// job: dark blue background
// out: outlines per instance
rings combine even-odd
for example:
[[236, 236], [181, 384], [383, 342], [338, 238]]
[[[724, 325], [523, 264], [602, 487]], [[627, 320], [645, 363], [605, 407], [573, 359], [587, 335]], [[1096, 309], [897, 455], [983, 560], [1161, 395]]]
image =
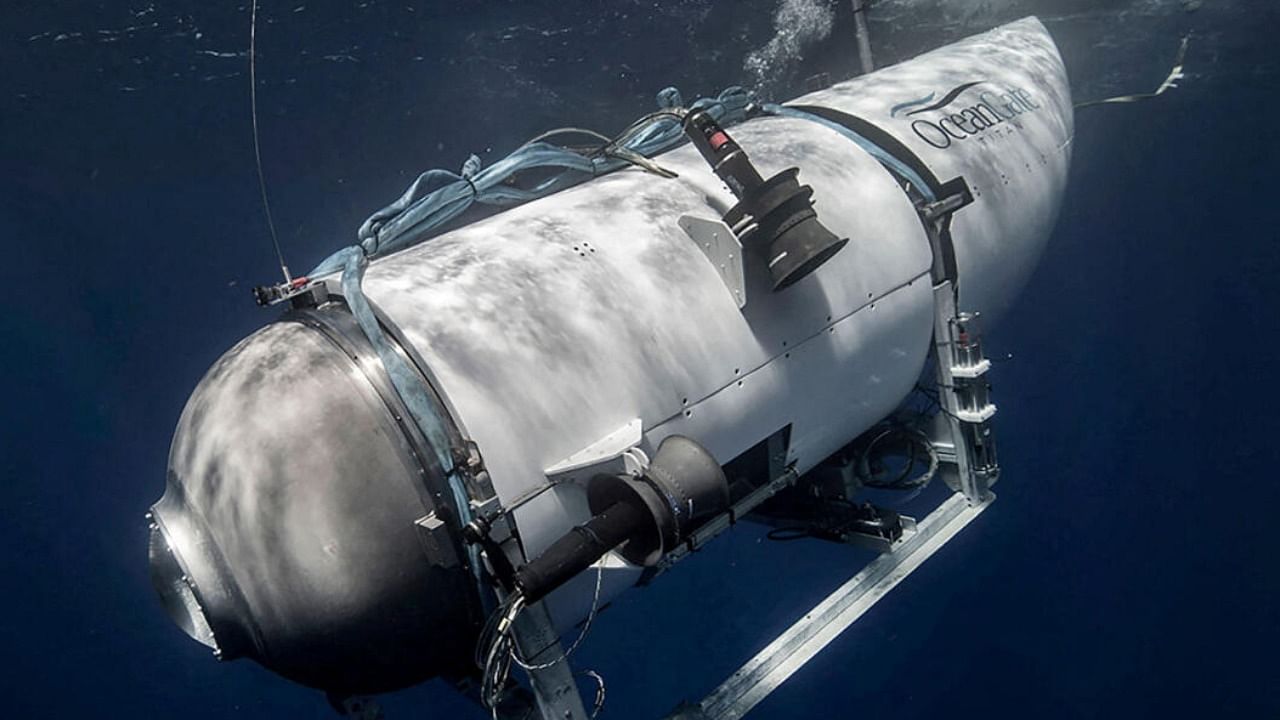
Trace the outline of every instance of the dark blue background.
[[[998, 716], [1059, 717], [1277, 715], [1280, 702], [1274, 647], [1280, 636], [1273, 517], [1278, 499], [1274, 376], [1280, 261], [1275, 222], [1280, 70], [1269, 49], [1280, 15], [1271, 3], [1221, 2], [1192, 13], [1180, 2], [1011, 2], [960, 13], [956, 3], [887, 1], [871, 17], [881, 60], [899, 59], [1033, 11], [1047, 16], [1081, 98], [1154, 86], [1165, 73], [1179, 33], [1194, 29], [1187, 87], [1149, 104], [1090, 109], [1079, 114], [1071, 182], [1052, 244], [1018, 307], [988, 336], [992, 350], [1016, 354], [996, 372], [1004, 476], [993, 508], [759, 708], [752, 717]], [[0, 234], [3, 244], [3, 520], [0, 524], [0, 696], [10, 717], [329, 717], [321, 698], [245, 662], [218, 664], [168, 623], [146, 579], [144, 510], [160, 493], [170, 432], [189, 391], [216, 355], [271, 317], [252, 306], [247, 288], [274, 276], [253, 167], [244, 56], [247, 37], [247, 8], [191, 2], [22, 3], [0, 10]], [[651, 107], [653, 91], [674, 82], [694, 96], [743, 80], [742, 56], [770, 38], [773, 1], [332, 3], [325, 7], [267, 2], [259, 31], [264, 159], [284, 248], [298, 271], [350, 240], [359, 222], [426, 166], [457, 167], [472, 149], [493, 160], [539, 129], [573, 123], [614, 131]], [[762, 542], [760, 531], [744, 526], [646, 589], [625, 595], [604, 615], [576, 660], [609, 680], [606, 717], [650, 718], [700, 696], [867, 559], [849, 548]], [[821, 69], [841, 79], [855, 69], [847, 3], [839, 3], [834, 33], [774, 76], [774, 93]], [[483, 717], [439, 684], [385, 698], [390, 717]]]

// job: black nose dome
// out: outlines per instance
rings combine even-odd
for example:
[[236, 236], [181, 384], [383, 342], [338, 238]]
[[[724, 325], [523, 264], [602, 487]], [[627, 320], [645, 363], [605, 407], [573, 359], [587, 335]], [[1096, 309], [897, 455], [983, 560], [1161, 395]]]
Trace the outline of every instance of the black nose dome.
[[150, 560], [152, 579], [167, 611], [182, 630], [224, 658], [248, 657], [297, 682], [334, 692], [369, 693], [393, 690], [467, 667], [478, 617], [476, 591], [455, 534], [447, 531], [457, 525], [443, 496], [441, 473], [417, 437], [395, 421], [400, 412], [371, 353], [351, 352], [352, 338], [300, 322], [284, 321], [258, 331], [224, 355], [201, 381], [182, 414], [172, 445], [166, 491], [151, 513]]

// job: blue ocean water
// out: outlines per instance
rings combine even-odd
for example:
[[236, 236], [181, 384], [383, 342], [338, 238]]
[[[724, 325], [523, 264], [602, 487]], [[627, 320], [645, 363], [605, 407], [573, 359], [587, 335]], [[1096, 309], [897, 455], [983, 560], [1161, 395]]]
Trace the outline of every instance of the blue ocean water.
[[[997, 717], [1170, 717], [1280, 714], [1274, 647], [1280, 637], [1273, 515], [1279, 419], [1272, 402], [1280, 261], [1271, 176], [1280, 157], [1280, 66], [1272, 52], [1280, 8], [1265, 2], [882, 0], [869, 14], [878, 60], [890, 63], [1030, 13], [1042, 16], [1062, 49], [1078, 100], [1153, 88], [1166, 73], [1179, 37], [1192, 32], [1185, 86], [1150, 103], [1082, 110], [1078, 116], [1072, 177], [1051, 245], [1017, 307], [987, 336], [991, 352], [1014, 354], [995, 374], [1004, 475], [993, 507], [749, 717], [774, 718], [970, 715]], [[191, 388], [221, 351], [272, 317], [252, 305], [248, 289], [275, 276], [253, 165], [246, 70], [248, 6], [187, 2], [11, 3], [0, 11], [0, 221], [11, 310], [3, 315], [5, 396], [0, 687], [12, 717], [332, 717], [324, 698], [245, 662], [220, 664], [174, 628], [155, 600], [146, 574], [144, 509], [160, 494], [171, 430]], [[572, 124], [616, 130], [652, 107], [654, 91], [674, 83], [693, 96], [745, 82], [779, 98], [817, 71], [842, 79], [857, 70], [848, 3], [705, 0], [668, 1], [315, 3], [262, 3], [258, 41], [263, 159], [283, 247], [297, 269], [350, 242], [359, 223], [426, 167], [456, 167], [473, 151], [492, 161], [544, 128]], [[603, 616], [575, 661], [607, 678], [606, 718], [652, 718], [703, 694], [868, 558], [846, 547], [763, 541], [763, 531], [744, 525], [648, 588], [623, 595]], [[438, 682], [381, 699], [389, 717], [485, 717]], [[780, 4], [829, 11], [793, 38], [774, 26]]]

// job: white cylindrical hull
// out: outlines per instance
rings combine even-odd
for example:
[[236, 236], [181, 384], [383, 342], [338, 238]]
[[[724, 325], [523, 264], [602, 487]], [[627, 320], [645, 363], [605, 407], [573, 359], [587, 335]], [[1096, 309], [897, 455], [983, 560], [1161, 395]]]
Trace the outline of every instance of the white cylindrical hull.
[[[895, 179], [872, 157], [838, 132], [804, 119], [768, 117], [736, 125], [730, 131], [766, 177], [794, 165], [814, 193], [820, 221], [850, 244], [809, 277], [782, 292], [770, 293], [767, 274], [758, 263], [747, 263], [748, 304], [741, 309], [713, 266], [677, 222], [683, 214], [715, 220], [735, 201], [691, 146], [656, 158], [680, 177], [668, 180], [636, 170], [620, 172], [486, 219], [371, 264], [364, 290], [424, 361], [464, 432], [477, 444], [499, 499], [507, 504], [547, 486], [546, 469], [638, 417], [648, 451], [673, 432], [695, 438], [724, 463], [786, 425], [791, 427], [787, 461], [803, 473], [889, 413], [910, 392], [927, 356], [933, 328], [932, 249], [919, 214]], [[916, 154], [941, 182], [963, 176], [976, 201], [956, 214], [952, 226], [962, 307], [991, 314], [1007, 307], [1039, 257], [1055, 218], [1067, 174], [1072, 118], [1065, 73], [1052, 41], [1038, 21], [1031, 18], [794, 101], [795, 105], [820, 106], [857, 116], [887, 132]], [[588, 514], [583, 487], [565, 483], [542, 493], [514, 514], [525, 555], [530, 559]], [[551, 610], [562, 625], [578, 620], [592, 585], [581, 578], [551, 598]], [[632, 583], [640, 570], [615, 561], [606, 581], [606, 595]], [[928, 95], [937, 99], [900, 109], [901, 103]], [[928, 109], [953, 94], [949, 106]]]

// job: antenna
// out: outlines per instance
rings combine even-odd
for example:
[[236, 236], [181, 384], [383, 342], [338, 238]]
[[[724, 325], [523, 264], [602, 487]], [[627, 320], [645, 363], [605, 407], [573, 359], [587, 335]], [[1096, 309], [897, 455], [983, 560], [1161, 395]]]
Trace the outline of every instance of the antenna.
[[250, 94], [254, 149], [257, 172], [263, 206], [275, 253], [286, 285], [292, 284], [292, 280], [285, 262], [274, 223], [268, 197], [260, 149], [256, 86], [256, 20], [259, 0], [252, 0], [249, 53]]

